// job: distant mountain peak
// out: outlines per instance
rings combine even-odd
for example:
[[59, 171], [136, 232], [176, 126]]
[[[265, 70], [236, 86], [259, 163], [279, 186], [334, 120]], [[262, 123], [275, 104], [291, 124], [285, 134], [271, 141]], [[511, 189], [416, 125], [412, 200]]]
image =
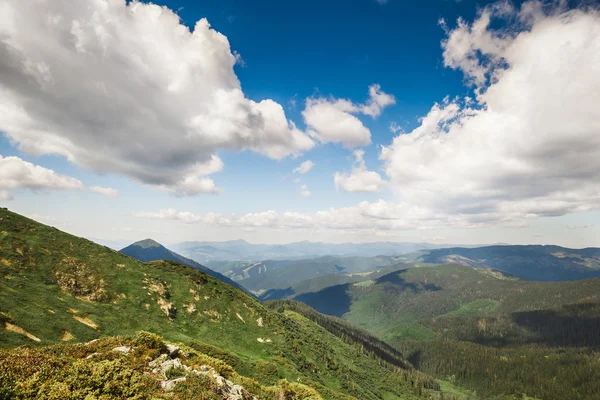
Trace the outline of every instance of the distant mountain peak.
[[144, 248], [163, 247], [161, 244], [150, 238], [146, 238], [148, 239], [141, 240], [132, 244], [131, 246], [136, 246]]

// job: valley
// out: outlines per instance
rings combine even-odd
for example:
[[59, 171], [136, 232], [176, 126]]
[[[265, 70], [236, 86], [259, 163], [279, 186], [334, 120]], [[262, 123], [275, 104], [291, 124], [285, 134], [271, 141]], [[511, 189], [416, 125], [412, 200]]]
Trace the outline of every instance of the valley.
[[[513, 275], [490, 267], [480, 258], [467, 258], [467, 251], [489, 254], [488, 248], [431, 250], [387, 256], [351, 257], [324, 256], [312, 259], [208, 262], [208, 267], [180, 255], [150, 239], [134, 243], [118, 252], [35, 222], [4, 209], [0, 210], [2, 226], [0, 312], [0, 340], [4, 349], [0, 354], [0, 375], [23, 355], [14, 346], [55, 346], [75, 358], [78, 353], [71, 343], [100, 339], [105, 353], [113, 343], [131, 343], [138, 353], [155, 351], [145, 345], [135, 345], [139, 332], [148, 331], [165, 341], [180, 343], [209, 369], [228, 368], [225, 379], [210, 371], [208, 380], [231, 379], [220, 391], [234, 389], [268, 397], [287, 391], [312, 393], [322, 399], [438, 398], [451, 399], [507, 398], [511, 396], [550, 399], [569, 398], [577, 390], [576, 398], [591, 399], [600, 392], [600, 370], [593, 361], [600, 355], [600, 279], [569, 280], [561, 282], [528, 281], [516, 276], [520, 270], [508, 261], [515, 260], [513, 246], [502, 246], [505, 259], [495, 250], [494, 265], [517, 272]], [[595, 250], [541, 249], [550, 269], [573, 272], [576, 261], [580, 274], [595, 274]], [[48, 377], [29, 384], [41, 394], [53, 381]], [[148, 381], [139, 390], [148, 393], [169, 380]], [[144, 374], [144, 365], [133, 359], [128, 375]], [[17, 386], [3, 385], [4, 393], [21, 393]], [[34, 355], [55, 363], [51, 352]], [[197, 365], [181, 358], [190, 372]], [[571, 381], [587, 377], [576, 389]], [[170, 395], [187, 390], [186, 382]], [[439, 264], [457, 258], [461, 264]], [[99, 368], [91, 360], [84, 368]], [[289, 386], [287, 382], [302, 382], [302, 386]], [[189, 375], [189, 385], [200, 385]], [[102, 363], [116, 358], [101, 356]], [[28, 373], [18, 377], [25, 383]], [[560, 367], [572, 362], [573, 368]]]

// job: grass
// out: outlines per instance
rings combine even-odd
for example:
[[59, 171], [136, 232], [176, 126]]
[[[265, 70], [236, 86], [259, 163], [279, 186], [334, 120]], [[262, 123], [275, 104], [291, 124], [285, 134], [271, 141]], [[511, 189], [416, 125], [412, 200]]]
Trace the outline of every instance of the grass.
[[483, 316], [495, 313], [500, 309], [501, 303], [502, 302], [494, 300], [486, 299], [479, 299], [461, 305], [459, 308], [445, 314], [442, 316], [455, 316], [466, 315]]

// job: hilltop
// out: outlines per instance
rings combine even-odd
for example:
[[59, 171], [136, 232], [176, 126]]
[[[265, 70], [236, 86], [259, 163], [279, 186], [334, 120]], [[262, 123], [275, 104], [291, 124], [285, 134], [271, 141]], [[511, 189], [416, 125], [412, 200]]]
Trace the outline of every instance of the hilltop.
[[237, 288], [244, 290], [241, 286], [232, 280], [225, 276], [190, 259], [182, 256], [168, 249], [159, 243], [149, 238], [134, 243], [120, 250], [120, 252], [143, 262], [147, 262], [163, 260], [168, 260], [175, 261], [203, 272]]
[[[159, 261], [144, 263], [107, 248], [36, 222], [4, 209], [0, 209], [0, 326], [0, 345], [9, 349], [24, 345], [37, 347], [66, 343], [86, 342], [109, 336], [118, 336], [117, 342], [127, 343], [123, 336], [131, 336], [142, 330], [159, 334], [167, 340], [191, 347], [204, 357], [213, 357], [230, 366], [237, 374], [254, 380], [257, 385], [266, 387], [276, 385], [283, 379], [304, 384], [317, 392], [319, 397], [297, 397], [307, 398], [376, 400], [384, 397], [390, 399], [440, 398], [439, 385], [431, 378], [416, 371], [404, 360], [406, 368], [400, 368], [365, 350], [363, 346], [342, 335], [337, 336], [312, 320], [292, 310], [273, 310], [264, 306], [253, 297], [202, 272], [173, 261]], [[20, 366], [43, 364], [44, 354], [54, 355], [63, 351], [85, 361], [87, 352], [68, 346], [29, 351], [22, 347], [2, 354], [2, 374], [27, 378], [28, 374]], [[108, 367], [119, 360], [111, 358], [98, 364], [83, 366], [91, 371]], [[69, 358], [61, 358], [62, 371], [70, 365]], [[6, 363], [16, 358], [27, 362]], [[37, 374], [37, 379], [51, 379]]]

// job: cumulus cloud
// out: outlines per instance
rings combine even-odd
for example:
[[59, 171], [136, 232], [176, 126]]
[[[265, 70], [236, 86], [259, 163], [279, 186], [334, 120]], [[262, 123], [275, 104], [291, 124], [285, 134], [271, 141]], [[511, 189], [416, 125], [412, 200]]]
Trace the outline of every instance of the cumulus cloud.
[[341, 188], [347, 192], [378, 192], [385, 183], [381, 176], [376, 172], [367, 170], [364, 159], [364, 150], [355, 150], [353, 154], [355, 158], [355, 165], [350, 174], [337, 172], [334, 175], [334, 182], [337, 188]]
[[307, 185], [305, 184], [304, 184], [300, 186], [300, 192], [301, 196], [305, 197], [309, 197], [311, 194], [311, 193], [308, 189]]
[[357, 104], [345, 99], [310, 98], [306, 100], [305, 110], [302, 112], [305, 122], [310, 129], [309, 134], [321, 142], [326, 143], [330, 142], [340, 143], [349, 148], [368, 145], [371, 141], [371, 132], [355, 115], [362, 114], [376, 118], [381, 114], [384, 108], [395, 103], [394, 97], [383, 92], [380, 86], [375, 84], [369, 87], [369, 100], [363, 104]]
[[270, 99], [255, 102], [245, 97], [233, 67], [241, 58], [231, 51], [227, 38], [211, 28], [206, 19], [198, 20], [192, 31], [182, 24], [177, 14], [165, 7], [126, 0], [73, 2], [65, 0], [35, 2], [0, 0], [2, 16], [0, 23], [0, 129], [27, 154], [53, 154], [63, 156], [77, 165], [99, 172], [120, 173], [143, 183], [159, 187], [179, 195], [219, 191], [207, 175], [214, 171], [216, 150], [251, 150], [276, 160], [314, 147], [314, 141], [287, 119], [282, 106]]
[[435, 214], [432, 210], [425, 207], [401, 204], [380, 200], [373, 202], [364, 201], [350, 207], [338, 208], [331, 208], [324, 210], [304, 213], [289, 211], [281, 212], [274, 210], [269, 210], [241, 215], [211, 213], [200, 215], [189, 212], [180, 212], [174, 209], [164, 209], [157, 212], [138, 212], [133, 215], [137, 217], [164, 220], [172, 220], [192, 224], [202, 224], [231, 227], [270, 228], [279, 229], [325, 229], [343, 231], [353, 234], [379, 231], [410, 230], [423, 230], [449, 226], [470, 227], [479, 226], [482, 220], [466, 215], [451, 215], [439, 213]]
[[[434, 214], [453, 215], [459, 220], [468, 220], [474, 226], [499, 223], [511, 227], [525, 226], [527, 219], [544, 216], [554, 216], [600, 208], [600, 107], [600, 16], [596, 10], [563, 10], [560, 5], [528, 1], [517, 11], [504, 2], [485, 8], [472, 24], [459, 19], [457, 27], [448, 31], [448, 38], [442, 43], [445, 66], [462, 71], [467, 79], [476, 89], [476, 99], [448, 99], [435, 105], [412, 132], [396, 136], [391, 144], [383, 148], [380, 156], [392, 187], [405, 204], [418, 204], [431, 210]], [[504, 19], [504, 24], [492, 24], [497, 19]], [[506, 26], [499, 31], [491, 26]]]
[[307, 160], [300, 164], [301, 165], [294, 169], [293, 168], [293, 172], [296, 173], [300, 174], [304, 174], [308, 172], [312, 169], [315, 164], [310, 160]]
[[[12, 156], [6, 157], [0, 156], [0, 189], [9, 189], [25, 188], [35, 190], [82, 190], [84, 186], [82, 182], [72, 177], [58, 174], [54, 171], [25, 161], [20, 158]], [[1, 199], [6, 200], [13, 199], [8, 191], [2, 190]]]
[[110, 187], [93, 186], [89, 188], [91, 189], [90, 190], [96, 193], [111, 197], [117, 197], [119, 196], [119, 192], [117, 190]]

